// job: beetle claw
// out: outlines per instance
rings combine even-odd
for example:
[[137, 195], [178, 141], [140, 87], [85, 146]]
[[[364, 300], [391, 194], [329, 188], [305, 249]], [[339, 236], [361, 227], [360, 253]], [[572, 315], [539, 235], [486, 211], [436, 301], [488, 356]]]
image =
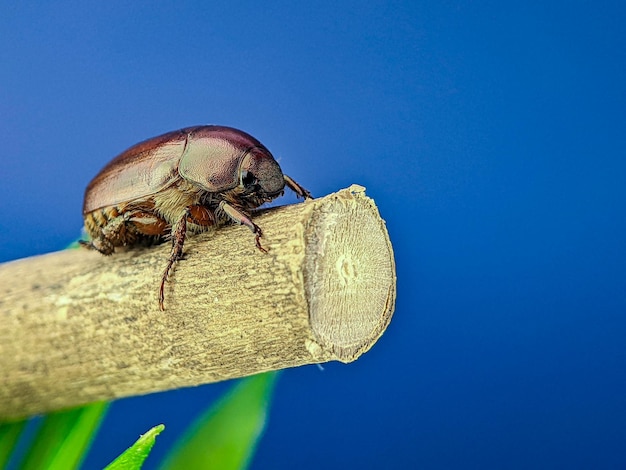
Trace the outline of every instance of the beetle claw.
[[256, 246], [261, 252], [266, 253], [269, 251], [263, 247], [260, 242], [260, 238], [262, 237], [262, 232], [260, 228], [255, 224], [254, 226], [255, 228], [255, 242]]

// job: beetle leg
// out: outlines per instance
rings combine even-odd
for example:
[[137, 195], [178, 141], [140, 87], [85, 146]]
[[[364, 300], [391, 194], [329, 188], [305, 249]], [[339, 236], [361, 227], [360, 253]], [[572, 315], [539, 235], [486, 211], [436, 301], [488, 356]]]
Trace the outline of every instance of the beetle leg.
[[162, 235], [166, 232], [168, 225], [166, 221], [160, 217], [152, 213], [140, 211], [131, 213], [128, 222], [137, 232], [143, 235], [154, 236], [158, 236]]
[[114, 247], [112, 243], [104, 237], [100, 237], [89, 241], [79, 240], [79, 244], [84, 247], [91, 250], [95, 250], [99, 252], [104, 255], [111, 255], [114, 251]]
[[163, 273], [159, 291], [159, 304], [160, 310], [164, 311], [164, 289], [165, 283], [176, 261], [182, 258], [183, 250], [187, 227], [187, 219], [190, 215], [189, 209], [187, 209], [181, 218], [176, 222], [172, 228], [172, 249], [168, 263]]
[[285, 184], [292, 190], [296, 193], [298, 197], [309, 199], [313, 199], [311, 193], [300, 185], [294, 180], [290, 177], [286, 175], [282, 175], [284, 176]]
[[222, 211], [233, 221], [239, 224], [246, 225], [255, 235], [255, 242], [258, 249], [263, 252], [267, 254], [267, 250], [261, 246], [260, 241], [261, 236], [262, 238], [262, 231], [259, 226], [252, 222], [249, 217], [232, 206], [225, 201], [221, 201], [217, 209]]
[[126, 218], [122, 215], [116, 215], [110, 218], [102, 218], [102, 225], [97, 232], [97, 236], [93, 236], [91, 241], [80, 241], [81, 245], [89, 249], [93, 249], [105, 255], [111, 255], [114, 251], [115, 246], [124, 246], [128, 240], [128, 233], [126, 229]]
[[204, 206], [200, 205], [193, 205], [189, 207], [189, 214], [188, 221], [192, 223], [203, 227], [207, 227], [215, 225], [216, 220], [215, 215], [210, 209]]

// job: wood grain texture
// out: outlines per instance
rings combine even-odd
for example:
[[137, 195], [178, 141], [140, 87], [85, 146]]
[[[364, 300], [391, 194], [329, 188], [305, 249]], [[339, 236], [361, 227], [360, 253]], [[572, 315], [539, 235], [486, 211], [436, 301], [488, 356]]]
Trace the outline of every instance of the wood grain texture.
[[229, 226], [212, 233], [189, 237], [185, 245], [186, 257], [176, 267], [166, 287], [165, 312], [159, 311], [156, 292], [170, 249], [169, 244], [125, 251], [109, 257], [85, 250], [69, 250], [0, 264], [0, 419], [10, 419], [88, 403], [225, 380], [272, 370], [334, 360], [350, 363], [370, 348], [386, 329], [394, 309], [396, 283], [394, 259], [386, 228], [373, 201], [364, 195], [364, 188], [355, 185], [323, 198], [264, 211], [253, 219], [264, 230], [263, 246], [269, 250], [266, 255], [255, 248], [254, 237], [245, 227]]

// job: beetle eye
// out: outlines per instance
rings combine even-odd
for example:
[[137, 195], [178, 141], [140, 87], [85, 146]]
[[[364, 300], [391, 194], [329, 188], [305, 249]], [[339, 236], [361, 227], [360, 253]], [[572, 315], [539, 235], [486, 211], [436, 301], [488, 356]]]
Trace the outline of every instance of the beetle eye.
[[247, 187], [255, 185], [257, 181], [256, 177], [250, 172], [246, 170], [245, 170], [243, 171], [242, 172], [242, 176], [241, 180], [244, 187]]

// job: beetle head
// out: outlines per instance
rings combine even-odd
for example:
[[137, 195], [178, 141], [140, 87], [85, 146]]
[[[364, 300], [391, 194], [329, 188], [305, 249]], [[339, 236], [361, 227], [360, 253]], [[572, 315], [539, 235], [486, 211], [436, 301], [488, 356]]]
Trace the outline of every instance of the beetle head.
[[270, 153], [263, 147], [254, 147], [247, 152], [242, 161], [239, 172], [240, 176], [240, 184], [245, 193], [254, 193], [263, 199], [272, 199], [279, 195], [283, 191], [285, 183], [284, 177], [279, 165]]

